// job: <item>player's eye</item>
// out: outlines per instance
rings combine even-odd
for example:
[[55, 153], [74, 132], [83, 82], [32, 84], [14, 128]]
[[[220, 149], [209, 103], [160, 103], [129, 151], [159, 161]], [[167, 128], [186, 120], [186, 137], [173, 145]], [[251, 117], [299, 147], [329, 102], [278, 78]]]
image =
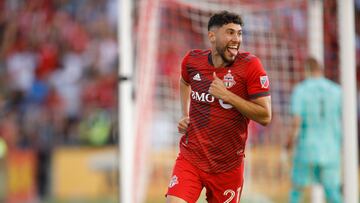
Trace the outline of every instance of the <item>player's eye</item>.
[[232, 30], [228, 30], [227, 33], [231, 35], [235, 34], [236, 33]]

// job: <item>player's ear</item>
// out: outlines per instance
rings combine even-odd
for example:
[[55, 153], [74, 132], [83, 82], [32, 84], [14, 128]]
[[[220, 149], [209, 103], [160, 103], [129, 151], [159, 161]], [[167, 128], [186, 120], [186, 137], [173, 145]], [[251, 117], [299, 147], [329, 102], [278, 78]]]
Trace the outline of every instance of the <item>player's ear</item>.
[[208, 31], [208, 37], [210, 42], [213, 43], [215, 42], [215, 33], [212, 31]]

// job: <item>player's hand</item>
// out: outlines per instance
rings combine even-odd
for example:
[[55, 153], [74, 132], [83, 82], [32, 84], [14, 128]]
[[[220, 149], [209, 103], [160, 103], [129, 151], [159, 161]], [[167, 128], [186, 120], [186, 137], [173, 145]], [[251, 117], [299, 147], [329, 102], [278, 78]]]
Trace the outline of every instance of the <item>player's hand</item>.
[[228, 93], [228, 91], [225, 86], [223, 82], [220, 78], [219, 79], [214, 71], [213, 76], [214, 80], [212, 82], [209, 89], [209, 93], [213, 96], [219, 99], [226, 101]]
[[292, 151], [292, 150], [294, 146], [294, 142], [295, 142], [293, 138], [294, 137], [289, 136], [285, 144], [285, 147], [287, 151]]
[[185, 134], [187, 129], [190, 122], [190, 120], [188, 116], [185, 116], [181, 118], [178, 124], [178, 132], [182, 134]]

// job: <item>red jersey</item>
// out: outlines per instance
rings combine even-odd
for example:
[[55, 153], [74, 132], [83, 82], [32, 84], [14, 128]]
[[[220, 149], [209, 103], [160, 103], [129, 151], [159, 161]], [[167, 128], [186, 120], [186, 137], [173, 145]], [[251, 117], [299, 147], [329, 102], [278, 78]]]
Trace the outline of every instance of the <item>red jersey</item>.
[[247, 131], [249, 119], [243, 115], [234, 107], [214, 97], [208, 93], [209, 87], [213, 80], [213, 72], [224, 81], [224, 85], [232, 92], [246, 100], [254, 99], [260, 97], [270, 95], [269, 90], [269, 81], [265, 71], [262, 66], [260, 61], [257, 57], [246, 52], [238, 53], [233, 63], [226, 67], [215, 68], [212, 63], [211, 50], [192, 50], [183, 58], [181, 74], [184, 81], [191, 85], [190, 104], [190, 122], [185, 135], [181, 138], [180, 145], [180, 153], [190, 162], [202, 170], [208, 172], [213, 173], [224, 172], [232, 169], [240, 165], [244, 156], [245, 145], [247, 138]]

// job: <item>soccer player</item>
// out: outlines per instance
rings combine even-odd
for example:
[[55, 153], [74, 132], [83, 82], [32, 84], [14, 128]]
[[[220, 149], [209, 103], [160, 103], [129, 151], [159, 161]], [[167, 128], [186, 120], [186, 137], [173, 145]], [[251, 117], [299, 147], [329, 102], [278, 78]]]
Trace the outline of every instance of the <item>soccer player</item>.
[[195, 203], [198, 199], [202, 189], [206, 188], [207, 201], [211, 203], [239, 203], [243, 184], [244, 156], [248, 124], [250, 119], [266, 126], [271, 120], [271, 102], [269, 90], [269, 79], [259, 59], [255, 56], [247, 52], [240, 52], [239, 48], [242, 42], [242, 33], [243, 21], [239, 15], [226, 11], [213, 14], [208, 23], [208, 38], [211, 44], [211, 50], [193, 50], [188, 52], [182, 61], [180, 85], [182, 116], [178, 125], [178, 131], [183, 134], [180, 143], [180, 152], [176, 161], [166, 196], [168, 203], [180, 202]]
[[320, 183], [324, 189], [327, 202], [334, 203], [338, 203], [342, 202], [342, 198], [340, 186], [341, 173], [340, 169], [341, 141], [341, 120], [342, 116], [341, 109], [341, 89], [339, 85], [323, 77], [322, 69], [319, 63], [313, 57], [306, 60], [305, 66], [309, 74], [307, 79], [295, 87], [291, 97], [291, 112], [293, 116], [292, 127], [287, 145], [287, 149], [292, 149], [296, 142], [296, 146], [293, 156], [292, 185], [292, 189], [290, 193], [290, 203], [296, 203], [300, 202], [304, 188], [315, 182]]

